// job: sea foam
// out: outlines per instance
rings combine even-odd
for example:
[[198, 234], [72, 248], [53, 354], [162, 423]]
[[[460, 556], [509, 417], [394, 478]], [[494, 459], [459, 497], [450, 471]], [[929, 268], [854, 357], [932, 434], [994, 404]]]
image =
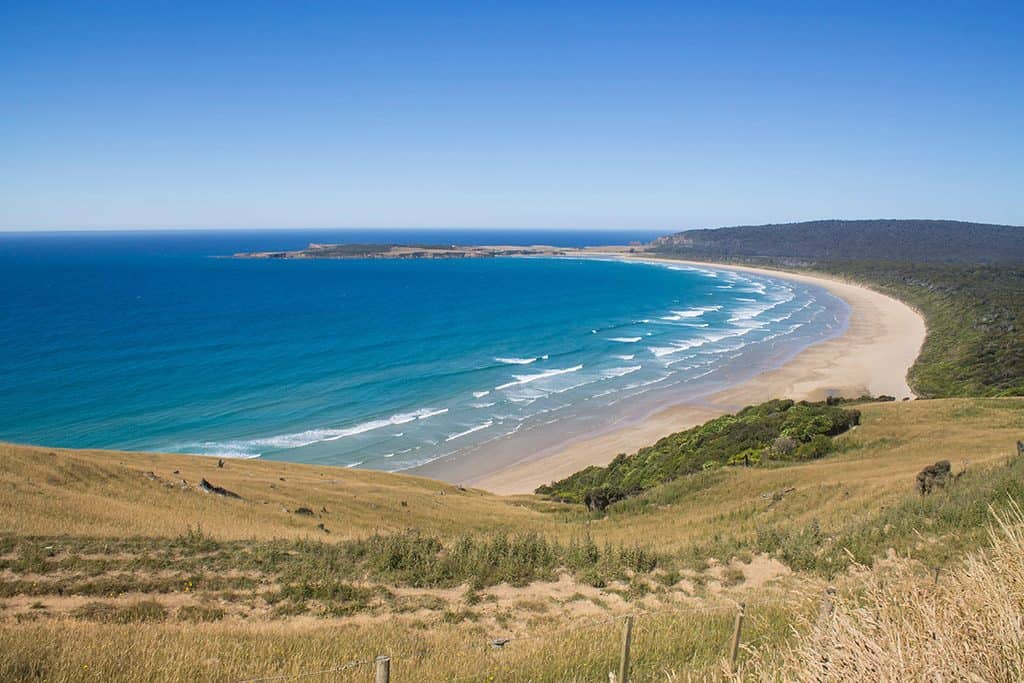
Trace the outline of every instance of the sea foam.
[[463, 431], [447, 436], [445, 441], [448, 442], [490, 427], [494, 424], [493, 419], [486, 422], [469, 428]]
[[582, 369], [584, 365], [580, 364], [569, 368], [559, 369], [554, 369], [530, 375], [513, 375], [515, 381], [509, 382], [495, 387], [495, 390], [501, 390], [530, 383], [538, 380], [578, 371]]

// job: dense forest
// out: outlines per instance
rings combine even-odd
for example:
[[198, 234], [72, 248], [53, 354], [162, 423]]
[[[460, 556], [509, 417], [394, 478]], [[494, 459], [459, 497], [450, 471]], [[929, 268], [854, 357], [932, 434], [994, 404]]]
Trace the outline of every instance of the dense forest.
[[694, 258], [735, 258], [758, 257], [799, 259], [852, 260], [878, 259], [923, 262], [998, 263], [1015, 262], [1024, 263], [1024, 227], [939, 220], [822, 220], [797, 223], [690, 230], [659, 238], [652, 244], [658, 250]]
[[682, 476], [723, 466], [750, 466], [776, 461], [797, 461], [818, 458], [834, 450], [832, 438], [860, 422], [860, 411], [844, 408], [835, 401], [812, 403], [777, 399], [746, 408], [734, 415], [725, 415], [693, 428], [664, 437], [652, 446], [643, 448], [633, 455], [620, 454], [606, 467], [591, 466], [560, 481], [538, 488], [536, 492], [562, 501], [583, 503], [598, 512], [611, 504]]
[[951, 265], [870, 261], [866, 262], [833, 262], [816, 264], [815, 269], [865, 283], [904, 301], [919, 309], [927, 319], [928, 333], [924, 346], [908, 377], [911, 386], [921, 398], [961, 396], [1024, 396], [1024, 266]]
[[651, 247], [664, 256], [742, 263], [789, 269], [807, 269], [861, 282], [908, 302], [926, 316], [929, 332], [920, 355], [908, 376], [911, 387], [921, 397], [1024, 395], [1024, 228], [944, 221], [898, 220], [870, 220], [866, 221], [818, 221], [806, 223], [688, 231], [656, 240]]

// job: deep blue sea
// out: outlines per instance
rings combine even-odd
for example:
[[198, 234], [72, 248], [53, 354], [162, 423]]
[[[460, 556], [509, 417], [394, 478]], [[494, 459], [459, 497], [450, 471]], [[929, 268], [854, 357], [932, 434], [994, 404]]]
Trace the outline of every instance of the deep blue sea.
[[595, 245], [652, 239], [657, 233], [554, 231], [346, 231], [305, 231], [0, 234], [0, 440], [70, 447], [95, 447], [267, 458], [400, 470], [455, 453], [487, 458], [488, 444], [532, 433], [541, 446], [642, 416], [667, 403], [687, 401], [782, 363], [807, 345], [838, 334], [846, 324], [847, 306], [819, 287], [710, 268], [557, 258], [444, 260], [234, 260], [214, 257], [241, 251], [302, 248], [309, 242], [382, 242]]

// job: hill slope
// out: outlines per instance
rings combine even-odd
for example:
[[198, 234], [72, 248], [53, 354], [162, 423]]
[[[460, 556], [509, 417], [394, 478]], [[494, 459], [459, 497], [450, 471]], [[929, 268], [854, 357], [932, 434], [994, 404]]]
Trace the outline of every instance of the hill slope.
[[[487, 680], [579, 681], [602, 679], [614, 664], [621, 613], [639, 613], [635, 642], [636, 681], [709, 677], [719, 670], [731, 628], [730, 598], [749, 601], [745, 637], [773, 650], [791, 638], [794, 619], [816, 609], [823, 579], [841, 580], [854, 560], [870, 565], [891, 549], [931, 566], [942, 566], [986, 541], [989, 504], [1024, 495], [1024, 459], [1007, 459], [1024, 432], [1024, 399], [957, 399], [862, 405], [861, 426], [837, 437], [838, 451], [817, 460], [766, 467], [731, 467], [681, 477], [592, 514], [580, 505], [544, 501], [532, 496], [504, 498], [413, 477], [275, 462], [227, 461], [171, 455], [67, 451], [5, 445], [0, 448], [0, 680], [231, 680], [325, 669], [385, 652], [397, 655], [393, 672], [399, 680]], [[967, 472], [953, 487], [922, 499], [913, 492], [914, 476], [922, 467], [944, 457]], [[241, 495], [239, 499], [201, 492], [195, 485], [203, 479]], [[490, 637], [513, 637], [504, 651], [489, 647]]]
[[796, 223], [689, 230], [657, 239], [652, 246], [659, 251], [671, 251], [682, 256], [705, 258], [729, 258], [760, 257], [825, 260], [885, 259], [890, 260], [983, 263], [1024, 262], [1024, 227], [941, 220], [892, 220], [824, 220]]

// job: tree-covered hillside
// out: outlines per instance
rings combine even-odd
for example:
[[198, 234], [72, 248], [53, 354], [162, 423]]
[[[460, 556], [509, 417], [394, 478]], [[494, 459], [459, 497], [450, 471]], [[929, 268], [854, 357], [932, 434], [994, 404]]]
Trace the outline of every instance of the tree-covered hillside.
[[756, 257], [839, 260], [880, 259], [925, 262], [955, 262], [988, 263], [1024, 262], [1024, 231], [1023, 227], [940, 220], [825, 220], [797, 223], [690, 230], [660, 238], [652, 244], [657, 250], [695, 258], [733, 258]]
[[562, 480], [537, 489], [537, 493], [551, 496], [562, 501], [583, 503], [593, 510], [602, 510], [610, 504], [685, 475], [726, 465], [750, 466], [775, 461], [794, 461], [816, 459], [833, 450], [832, 437], [859, 423], [860, 412], [827, 402], [811, 403], [777, 399], [746, 408], [734, 415], [725, 415], [693, 428], [664, 437], [652, 446], [640, 449], [635, 455], [620, 454], [606, 467], [591, 466]]
[[927, 398], [962, 396], [1024, 396], [1024, 267], [1012, 266], [954, 265], [873, 261], [869, 262], [832, 262], [814, 264], [814, 269], [862, 282], [902, 300], [921, 310], [927, 319], [928, 334], [920, 355], [908, 374], [909, 384], [920, 397]]
[[920, 397], [931, 398], [961, 396], [1024, 396], [1024, 227], [1005, 226], [949, 221], [911, 220], [830, 220], [801, 223], [686, 231], [657, 239], [650, 248], [667, 257], [739, 263], [787, 269], [808, 269], [861, 282], [899, 298], [920, 310], [927, 319], [928, 333], [922, 352], [908, 375], [909, 384]]

